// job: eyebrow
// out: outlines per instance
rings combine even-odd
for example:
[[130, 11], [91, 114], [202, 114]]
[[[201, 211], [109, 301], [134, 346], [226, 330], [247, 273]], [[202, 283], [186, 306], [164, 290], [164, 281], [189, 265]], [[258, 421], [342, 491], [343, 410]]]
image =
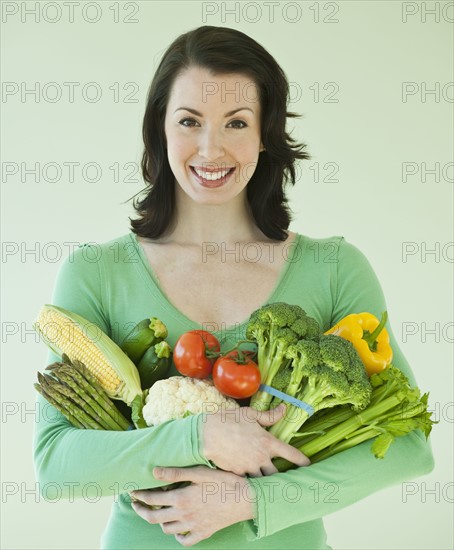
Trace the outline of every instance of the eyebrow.
[[[180, 110], [184, 110], [188, 111], [197, 116], [199, 116], [203, 117], [202, 113], [194, 109], [193, 109], [186, 107], [182, 107], [177, 109], [173, 112], [176, 112]], [[243, 107], [230, 111], [225, 114], [225, 118], [233, 115], [239, 111], [244, 110], [248, 110], [253, 113], [255, 112], [251, 109], [247, 107]]]

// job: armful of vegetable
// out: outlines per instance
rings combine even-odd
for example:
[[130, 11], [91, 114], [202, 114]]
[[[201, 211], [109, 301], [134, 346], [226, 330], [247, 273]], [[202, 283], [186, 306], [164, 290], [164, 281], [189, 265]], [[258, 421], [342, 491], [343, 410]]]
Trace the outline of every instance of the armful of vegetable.
[[[368, 312], [349, 315], [323, 335], [315, 319], [310, 318], [299, 306], [279, 302], [264, 306], [253, 313], [246, 328], [246, 336], [258, 345], [258, 363], [264, 383], [251, 400], [251, 405], [262, 410], [275, 406], [283, 399], [289, 403], [286, 416], [270, 428], [271, 433], [295, 446], [311, 459], [312, 464], [375, 437], [371, 450], [377, 458], [383, 458], [395, 438], [420, 428], [428, 438], [434, 422], [428, 410], [428, 394], [421, 395], [419, 388], [412, 388], [404, 374], [391, 363], [392, 351], [389, 345], [389, 336], [384, 326], [388, 315], [384, 312], [380, 321]], [[273, 462], [280, 472], [295, 466], [288, 461], [277, 457]]]

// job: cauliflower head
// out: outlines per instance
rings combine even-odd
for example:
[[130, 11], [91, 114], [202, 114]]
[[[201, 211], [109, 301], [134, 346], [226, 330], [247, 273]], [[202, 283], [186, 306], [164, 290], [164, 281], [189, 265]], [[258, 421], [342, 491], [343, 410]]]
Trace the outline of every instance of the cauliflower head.
[[219, 392], [211, 379], [197, 379], [181, 376], [173, 376], [154, 383], [148, 392], [142, 412], [147, 426], [155, 426], [170, 420], [178, 419], [204, 412], [209, 413], [214, 413], [221, 409], [234, 409], [240, 407], [237, 402]]

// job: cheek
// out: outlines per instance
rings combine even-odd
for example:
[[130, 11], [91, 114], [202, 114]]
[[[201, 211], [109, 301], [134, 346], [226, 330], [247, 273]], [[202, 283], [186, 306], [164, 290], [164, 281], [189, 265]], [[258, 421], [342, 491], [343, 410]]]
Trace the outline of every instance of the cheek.
[[253, 142], [250, 140], [246, 140], [242, 145], [241, 150], [241, 154], [240, 152], [242, 158], [248, 161], [254, 161], [258, 160], [259, 154], [260, 142]]
[[168, 147], [167, 145], [168, 154], [170, 162], [178, 162], [185, 161], [187, 157], [191, 154], [191, 146], [188, 141], [180, 136], [170, 134], [167, 138]]
[[237, 157], [237, 161], [243, 166], [242, 173], [246, 178], [250, 178], [253, 174], [256, 169], [259, 158], [258, 153], [258, 146], [251, 147], [250, 141], [247, 145], [246, 143], [243, 148], [239, 151], [239, 155]]
[[232, 148], [233, 148], [238, 159], [243, 162], [248, 162], [253, 161], [258, 158], [260, 145], [260, 137], [250, 133], [238, 137], [232, 144]]

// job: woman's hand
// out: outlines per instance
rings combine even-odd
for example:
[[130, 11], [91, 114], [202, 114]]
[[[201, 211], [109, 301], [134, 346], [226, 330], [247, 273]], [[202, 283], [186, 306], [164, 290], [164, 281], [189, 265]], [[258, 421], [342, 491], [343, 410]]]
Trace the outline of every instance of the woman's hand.
[[149, 505], [161, 505], [167, 508], [152, 510], [136, 501], [132, 501], [132, 506], [136, 513], [149, 523], [159, 523], [164, 533], [175, 536], [176, 540], [184, 546], [191, 546], [209, 537], [219, 530], [235, 523], [253, 518], [254, 512], [254, 494], [250, 492], [246, 478], [238, 476], [232, 473], [219, 470], [214, 470], [206, 466], [198, 466], [186, 468], [154, 468], [153, 475], [156, 479], [172, 482], [191, 481], [192, 484], [183, 488], [165, 491], [159, 489], [134, 491], [131, 496]]
[[310, 464], [310, 460], [300, 451], [288, 444], [281, 441], [265, 430], [262, 426], [270, 426], [276, 423], [285, 413], [285, 403], [269, 411], [259, 411], [251, 407], [241, 407], [235, 410], [223, 410], [216, 413], [207, 415], [204, 419], [204, 431], [203, 435], [204, 445], [203, 453], [206, 458], [211, 461], [219, 468], [233, 473], [239, 476], [247, 475], [254, 477], [259, 477], [273, 474], [278, 471], [271, 461], [273, 457], [282, 457], [299, 466], [306, 466]]

